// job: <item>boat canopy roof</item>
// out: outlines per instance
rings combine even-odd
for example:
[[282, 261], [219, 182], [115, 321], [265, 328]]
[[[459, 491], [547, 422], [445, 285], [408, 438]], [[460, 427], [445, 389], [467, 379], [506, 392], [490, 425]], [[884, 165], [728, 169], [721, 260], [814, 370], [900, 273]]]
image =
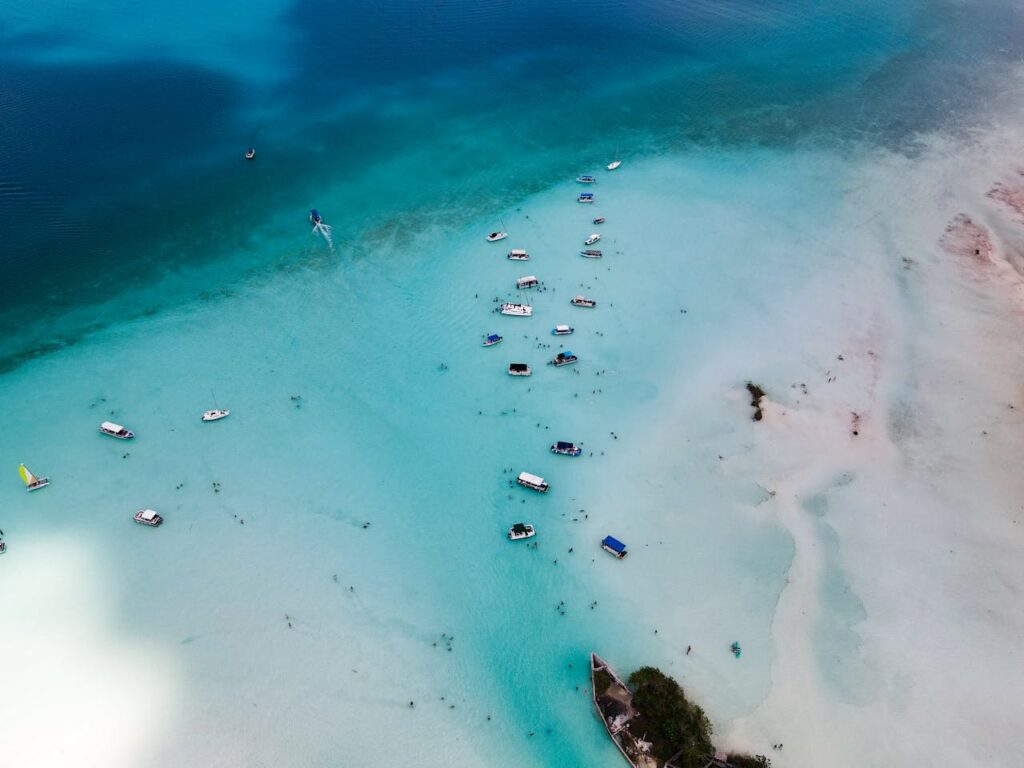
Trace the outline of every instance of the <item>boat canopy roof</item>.
[[570, 326], [568, 325], [556, 325], [555, 328], [559, 331], [566, 331], [570, 330]]
[[560, 449], [572, 449], [576, 447], [574, 443], [563, 441], [557, 441], [556, 446]]
[[106, 421], [101, 424], [101, 428], [108, 431], [112, 431], [116, 432], [125, 431], [125, 427], [112, 422]]
[[560, 353], [559, 354], [560, 357], [571, 357], [575, 356], [573, 352], [569, 350], [565, 350], [564, 352]]
[[528, 533], [530, 528], [533, 527], [522, 523], [517, 523], [512, 526], [513, 532], [519, 534], [524, 533]]
[[525, 482], [537, 485], [542, 485], [546, 483], [543, 478], [527, 472], [521, 472], [519, 476], [519, 480]]
[[606, 546], [615, 551], [620, 553], [625, 551], [626, 545], [615, 538], [611, 536], [606, 536], [602, 542], [602, 545]]
[[148, 520], [152, 520], [159, 515], [153, 510], [150, 509], [140, 510], [139, 516], [141, 519]]
[[495, 341], [503, 339], [500, 335], [496, 334], [490, 334], [485, 338], [489, 341]]
[[518, 278], [518, 282], [524, 282], [537, 281], [536, 276], [532, 275], [529, 275]]
[[525, 363], [516, 363], [512, 362], [514, 363], [510, 363], [509, 368], [513, 370], [526, 370], [529, 366]]

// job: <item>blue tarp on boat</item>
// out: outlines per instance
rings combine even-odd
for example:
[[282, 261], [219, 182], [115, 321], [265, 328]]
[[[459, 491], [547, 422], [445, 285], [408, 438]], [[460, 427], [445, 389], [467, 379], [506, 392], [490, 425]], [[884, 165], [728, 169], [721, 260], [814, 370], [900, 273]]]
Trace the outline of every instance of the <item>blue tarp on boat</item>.
[[626, 545], [611, 536], [606, 536], [602, 543], [602, 545], [607, 547], [618, 553], [626, 552]]

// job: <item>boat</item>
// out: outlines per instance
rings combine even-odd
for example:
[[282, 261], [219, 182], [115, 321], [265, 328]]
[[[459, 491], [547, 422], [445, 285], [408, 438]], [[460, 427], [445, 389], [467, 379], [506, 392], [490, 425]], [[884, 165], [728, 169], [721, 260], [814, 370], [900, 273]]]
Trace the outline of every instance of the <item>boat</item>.
[[0, 542], [0, 554], [2, 554], [6, 552], [6, 550], [7, 546], [5, 542], [1, 541]]
[[518, 278], [516, 282], [516, 286], [519, 290], [539, 286], [539, 280], [534, 275], [529, 275]]
[[566, 335], [570, 335], [574, 333], [574, 328], [570, 326], [566, 325], [556, 325], [552, 331], [552, 335], [561, 336]]
[[508, 369], [508, 374], [511, 376], [532, 376], [532, 371], [529, 365], [524, 363], [510, 363]]
[[621, 160], [615, 160], [609, 164], [608, 163], [607, 170], [612, 171], [616, 169], [621, 166], [622, 162]]
[[519, 316], [527, 317], [532, 316], [533, 307], [529, 305], [514, 303], [503, 303], [500, 310], [502, 315]]
[[550, 364], [559, 367], [574, 364], [578, 361], [578, 357], [568, 350], [567, 351], [558, 353], [555, 358], [548, 362]]
[[551, 452], [560, 455], [565, 455], [575, 457], [582, 455], [582, 448], [571, 442], [558, 441], [550, 447]]
[[601, 548], [613, 555], [618, 559], [624, 559], [628, 554], [627, 549], [625, 544], [610, 535], [604, 538], [601, 543]]
[[578, 203], [594, 203], [594, 193], [579, 193], [577, 200]]
[[570, 302], [573, 306], [589, 308], [593, 308], [596, 307], [596, 301], [580, 295], [579, 295], [570, 300]]
[[320, 215], [316, 209], [311, 209], [309, 215], [309, 220], [314, 226], [318, 226], [322, 223], [322, 219]]
[[162, 524], [163, 519], [156, 511], [149, 509], [143, 509], [135, 513], [134, 518], [135, 522], [148, 526], [156, 527]]
[[541, 477], [525, 472], [521, 472], [517, 478], [516, 482], [520, 485], [545, 494], [549, 489], [549, 484]]
[[597, 217], [593, 220], [593, 224], [598, 225], [602, 224], [606, 222], [606, 218], [602, 216], [603, 217]]
[[608, 664], [592, 651], [590, 663], [592, 698], [596, 712], [613, 742], [632, 768], [657, 768], [658, 763], [649, 753], [651, 744], [633, 734], [631, 728], [632, 722], [639, 714], [633, 706], [633, 693]]
[[598, 233], [593, 233], [584, 241], [584, 245], [589, 246], [594, 244], [601, 239], [601, 235]]
[[135, 433], [120, 425], [110, 422], [102, 422], [99, 429], [102, 433], [121, 439], [131, 439], [135, 437]]
[[508, 233], [501, 231], [497, 231], [488, 234], [486, 238], [488, 242], [496, 242], [504, 239], [508, 237]]
[[34, 491], [49, 485], [49, 479], [45, 477], [41, 478], [36, 476], [22, 463], [19, 467], [19, 474], [25, 485], [28, 492]]
[[535, 536], [535, 530], [533, 524], [515, 523], [508, 531], [508, 538], [513, 541], [530, 538]]
[[495, 345], [499, 343], [503, 340], [503, 337], [497, 334], [490, 334], [484, 338], [482, 346], [487, 347]]
[[255, 148], [251, 147], [245, 151], [245, 158], [248, 160], [253, 160], [256, 152]]
[[600, 258], [604, 255], [601, 250], [588, 249], [580, 252], [580, 255], [586, 258], [591, 258], [593, 259]]
[[230, 411], [225, 409], [214, 409], [204, 412], [201, 418], [203, 422], [210, 422], [219, 420], [225, 418], [230, 415]]
[[508, 259], [513, 260], [517, 260], [524, 261], [529, 260], [529, 255], [527, 251], [523, 249], [512, 249], [508, 254]]
[[734, 641], [730, 647], [731, 652], [733, 653], [736, 658], [741, 658], [742, 650], [739, 643]]
[[575, 180], [579, 183], [592, 184], [596, 182], [596, 177], [592, 175], [581, 175]]

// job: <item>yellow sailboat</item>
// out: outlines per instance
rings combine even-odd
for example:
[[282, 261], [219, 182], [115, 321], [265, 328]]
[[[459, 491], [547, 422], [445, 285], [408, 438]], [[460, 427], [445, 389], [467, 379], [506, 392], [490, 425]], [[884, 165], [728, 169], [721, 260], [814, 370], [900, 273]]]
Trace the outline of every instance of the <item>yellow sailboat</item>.
[[45, 477], [41, 478], [36, 476], [22, 463], [19, 467], [19, 474], [26, 486], [26, 490], [30, 492], [44, 487], [49, 484], [49, 479]]

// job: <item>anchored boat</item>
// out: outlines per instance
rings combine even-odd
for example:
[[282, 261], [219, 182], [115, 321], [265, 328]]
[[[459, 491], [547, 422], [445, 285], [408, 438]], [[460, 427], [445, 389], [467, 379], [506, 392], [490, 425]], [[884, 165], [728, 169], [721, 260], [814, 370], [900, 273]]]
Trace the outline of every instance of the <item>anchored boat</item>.
[[203, 422], [210, 422], [220, 420], [230, 415], [230, 411], [225, 409], [215, 409], [204, 412], [201, 418]]
[[599, 225], [604, 223], [606, 222], [606, 218], [602, 216], [603, 217], [598, 217], [593, 220], [594, 225]]
[[579, 183], [592, 184], [596, 182], [595, 176], [591, 175], [581, 175], [575, 180]]
[[516, 282], [516, 286], [519, 290], [539, 286], [539, 280], [533, 275], [529, 275], [518, 278]]
[[311, 209], [309, 215], [309, 219], [311, 224], [315, 227], [322, 223], [322, 219], [320, 215], [316, 209]]
[[584, 241], [584, 245], [589, 246], [594, 244], [601, 239], [601, 235], [598, 233], [593, 233]]
[[588, 249], [580, 252], [580, 255], [586, 258], [591, 258], [593, 259], [600, 258], [604, 255], [601, 250]]
[[534, 525], [521, 523], [516, 523], [508, 530], [508, 538], [513, 541], [530, 538], [535, 535]]
[[594, 193], [587, 193], [580, 193], [577, 199], [578, 203], [594, 203]]
[[552, 331], [552, 335], [561, 336], [566, 335], [570, 335], [574, 333], [574, 328], [568, 325], [556, 325]]
[[578, 295], [569, 301], [574, 306], [588, 308], [592, 308], [596, 307], [596, 301], [582, 295]]
[[487, 347], [495, 345], [499, 343], [503, 340], [503, 337], [497, 334], [490, 334], [484, 338], [482, 346]]
[[530, 259], [529, 255], [527, 251], [523, 249], [512, 249], [508, 254], [508, 259], [512, 260], [516, 260], [525, 261]]
[[501, 306], [501, 314], [513, 316], [518, 316], [527, 317], [532, 316], [533, 307], [529, 305], [514, 303], [503, 303]]
[[550, 447], [551, 453], [576, 457], [580, 456], [582, 453], [582, 448], [571, 442], [558, 441]]
[[164, 519], [156, 512], [150, 509], [143, 509], [135, 513], [134, 518], [135, 522], [148, 526], [155, 527], [161, 525]]
[[25, 484], [27, 492], [31, 492], [47, 486], [50, 480], [46, 477], [40, 478], [36, 476], [22, 463], [19, 467], [19, 475]]
[[558, 367], [574, 364], [578, 361], [578, 357], [568, 350], [567, 351], [558, 353], [554, 359], [548, 363]]
[[532, 371], [529, 365], [524, 363], [510, 363], [508, 369], [508, 375], [513, 376], [532, 376]]
[[501, 231], [496, 231], [488, 234], [486, 238], [488, 242], [496, 242], [504, 239], [508, 237], [508, 233]]
[[628, 554], [627, 549], [625, 544], [610, 535], [604, 538], [601, 543], [601, 548], [613, 555], [618, 559], [624, 559]]
[[521, 472], [516, 481], [520, 485], [545, 494], [549, 489], [549, 484], [541, 477], [525, 472]]
[[99, 429], [102, 433], [121, 439], [131, 439], [135, 437], [135, 433], [120, 425], [110, 422], [102, 422]]

